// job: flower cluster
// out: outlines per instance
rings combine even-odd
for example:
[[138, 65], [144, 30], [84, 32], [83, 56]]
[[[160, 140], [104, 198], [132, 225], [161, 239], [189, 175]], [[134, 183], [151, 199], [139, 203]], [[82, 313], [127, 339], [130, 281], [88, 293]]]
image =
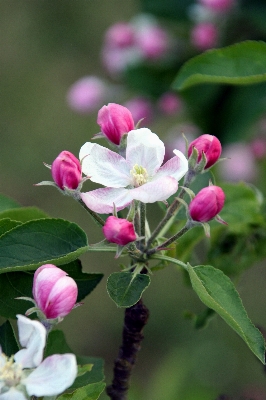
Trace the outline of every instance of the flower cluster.
[[38, 321], [33, 321], [21, 315], [17, 315], [19, 340], [23, 349], [19, 350], [15, 355], [9, 358], [0, 350], [0, 398], [7, 400], [24, 400], [28, 399], [32, 396], [40, 397], [45, 396], [56, 396], [72, 385], [77, 375], [77, 363], [74, 354], [55, 354], [46, 358], [43, 361], [43, 353], [46, 341], [46, 330], [42, 324]]

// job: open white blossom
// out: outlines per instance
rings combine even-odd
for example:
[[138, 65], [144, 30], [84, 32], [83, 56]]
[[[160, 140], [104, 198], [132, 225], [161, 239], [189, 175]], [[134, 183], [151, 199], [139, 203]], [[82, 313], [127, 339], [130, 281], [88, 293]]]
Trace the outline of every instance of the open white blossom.
[[176, 192], [178, 188], [178, 181], [184, 176], [188, 169], [188, 163], [186, 158], [182, 152], [175, 150], [175, 156], [168, 161], [162, 166], [165, 153], [165, 146], [158, 136], [146, 128], [129, 131], [127, 138], [126, 158], [102, 146], [88, 142], [83, 145], [80, 151], [80, 158], [82, 162], [82, 170], [84, 174], [91, 177], [91, 181], [104, 185], [107, 187], [98, 189], [85, 193], [81, 193], [81, 197], [87, 207], [96, 212], [101, 213], [111, 213], [115, 204], [117, 210], [121, 210], [130, 204], [134, 199], [146, 203], [152, 203], [158, 201], [164, 201]]
[[48, 357], [42, 362], [44, 348], [46, 341], [46, 331], [43, 325], [38, 321], [33, 321], [21, 315], [17, 315], [19, 338], [20, 343], [24, 348], [20, 350], [13, 356], [9, 358], [4, 354], [0, 347], [0, 400], [27, 400], [33, 395], [38, 397], [45, 396], [54, 396], [60, 394], [66, 389], [71, 386], [75, 379], [77, 374], [77, 365], [75, 356], [73, 354], [53, 355]]

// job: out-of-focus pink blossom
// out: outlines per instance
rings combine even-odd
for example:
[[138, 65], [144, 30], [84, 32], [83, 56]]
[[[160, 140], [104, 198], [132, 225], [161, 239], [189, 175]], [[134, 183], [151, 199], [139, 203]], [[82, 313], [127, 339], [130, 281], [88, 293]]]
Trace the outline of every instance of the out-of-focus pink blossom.
[[220, 157], [222, 150], [221, 144], [217, 137], [211, 135], [205, 134], [199, 137], [190, 143], [188, 150], [188, 157], [189, 155], [189, 158], [193, 151], [193, 148], [196, 148], [198, 152], [198, 157], [197, 162], [200, 162], [202, 157], [202, 153], [204, 153], [206, 157], [207, 161], [207, 163], [205, 167], [205, 169], [209, 168], [217, 162]]
[[76, 302], [78, 291], [76, 282], [71, 277], [67, 276], [67, 273], [59, 268], [52, 264], [45, 264], [35, 271], [33, 283], [33, 295], [36, 305], [48, 319], [52, 319], [65, 317], [73, 308]]
[[264, 138], [260, 137], [262, 138], [257, 138], [252, 141], [250, 146], [254, 156], [257, 159], [262, 159], [266, 157], [266, 138]]
[[71, 152], [67, 151], [62, 151], [58, 156], [53, 162], [51, 167], [51, 171], [52, 175], [54, 181], [60, 189], [64, 190], [64, 188], [73, 189], [77, 188], [82, 179], [81, 166], [80, 162]]
[[118, 244], [119, 245], [124, 246], [131, 242], [135, 241], [137, 237], [135, 232], [133, 223], [125, 219], [118, 218], [114, 216], [109, 216], [106, 221], [105, 225], [103, 227], [103, 232], [105, 237], [109, 242]]
[[146, 124], [151, 122], [153, 118], [153, 110], [152, 103], [147, 99], [141, 97], [137, 97], [127, 101], [124, 105], [125, 105], [125, 107], [129, 109], [133, 117], [135, 124], [136, 124], [142, 119], [144, 119], [144, 123]]
[[97, 123], [100, 125], [102, 134], [111, 142], [116, 145], [119, 145], [123, 135], [134, 129], [134, 121], [131, 112], [125, 107], [121, 105], [114, 103], [109, 103], [108, 105], [101, 108], [98, 113]]
[[133, 27], [128, 23], [120, 22], [111, 26], [107, 31], [105, 35], [105, 41], [108, 46], [113, 47], [117, 47], [121, 48], [128, 47], [133, 45], [135, 40], [135, 35]]
[[214, 218], [223, 208], [225, 199], [225, 195], [223, 191], [220, 187], [216, 186], [208, 186], [210, 187], [203, 188], [195, 197], [189, 204], [189, 213], [191, 217], [194, 221], [203, 222], [207, 222]]
[[205, 22], [195, 25], [191, 32], [191, 42], [194, 47], [201, 51], [203, 51], [212, 48], [216, 46], [218, 41], [218, 31], [216, 27], [213, 23], [209, 22]]
[[181, 111], [183, 107], [183, 103], [180, 97], [174, 93], [172, 92], [166, 92], [159, 98], [158, 103], [158, 107], [162, 113], [166, 114], [167, 115], [179, 114]]
[[70, 107], [75, 111], [82, 113], [90, 113], [98, 109], [106, 100], [108, 89], [105, 83], [100, 79], [94, 76], [87, 76], [80, 79], [73, 84], [69, 89], [67, 96], [67, 101]]
[[123, 48], [108, 46], [110, 45], [105, 45], [102, 51], [102, 61], [105, 68], [109, 74], [115, 78], [119, 76], [128, 66], [133, 65], [139, 62], [143, 58], [141, 54], [139, 49], [135, 46], [127, 47]]
[[237, 2], [234, 0], [200, 0], [200, 3], [207, 8], [218, 13], [226, 12], [230, 10], [234, 5]]
[[146, 59], [157, 59], [162, 57], [166, 54], [170, 47], [170, 42], [169, 37], [167, 33], [164, 29], [157, 25], [148, 24], [144, 26], [139, 30], [137, 30], [136, 35], [136, 41], [137, 45]]
[[244, 143], [237, 143], [226, 146], [223, 150], [223, 157], [227, 159], [219, 163], [218, 164], [218, 170], [223, 180], [236, 182], [239, 181], [252, 181], [256, 178], [257, 174], [257, 169], [255, 159], [251, 147]]

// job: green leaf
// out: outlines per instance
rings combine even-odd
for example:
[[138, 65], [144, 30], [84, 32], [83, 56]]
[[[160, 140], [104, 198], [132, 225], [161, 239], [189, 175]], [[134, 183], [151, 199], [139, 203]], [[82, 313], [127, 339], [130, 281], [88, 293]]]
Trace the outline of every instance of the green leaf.
[[259, 199], [257, 198], [256, 191], [254, 191], [252, 187], [242, 182], [237, 184], [224, 183], [220, 185], [224, 191], [226, 196], [225, 204], [223, 209], [220, 214], [223, 219], [228, 223], [228, 228], [230, 232], [239, 233], [241, 234], [246, 233], [250, 230], [250, 226], [259, 225], [263, 223], [264, 219], [261, 212], [261, 205]]
[[82, 254], [88, 250], [88, 244], [85, 232], [76, 224], [60, 219], [41, 219], [27, 222], [12, 229], [0, 237], [0, 251], [1, 255], [0, 264], [0, 273], [12, 271], [18, 271], [35, 269], [39, 266], [46, 263], [52, 263], [59, 265], [68, 263], [76, 259]]
[[58, 354], [73, 353], [73, 352], [68, 345], [65, 338], [63, 331], [55, 329], [56, 330], [53, 330], [49, 333], [45, 350], [44, 358], [54, 354]]
[[78, 389], [72, 393], [68, 393], [60, 395], [60, 396], [56, 398], [59, 400], [97, 400], [105, 388], [105, 383], [101, 382], [97, 382], [97, 383], [90, 384], [84, 387]]
[[216, 269], [211, 266], [203, 266], [192, 267], [188, 264], [188, 270], [193, 289], [195, 290], [201, 300], [205, 305], [218, 313], [232, 329], [236, 331], [245, 342], [253, 353], [257, 356], [262, 363], [265, 363], [265, 345], [263, 337], [259, 330], [254, 326], [248, 317], [241, 300], [231, 280], [221, 271]]
[[5, 323], [0, 326], [0, 342], [1, 348], [3, 352], [7, 356], [9, 357], [15, 354], [19, 349], [19, 347], [11, 324], [8, 320]]
[[[18, 297], [32, 297], [33, 272], [13, 272], [0, 275], [0, 315], [6, 318], [16, 318], [16, 314], [24, 314], [33, 304], [28, 301], [16, 299]], [[60, 266], [60, 268], [67, 272], [69, 276], [73, 278], [76, 282], [78, 287], [78, 297], [77, 302], [79, 302], [87, 296], [97, 285], [101, 280], [103, 276], [102, 274], [95, 273], [83, 273], [80, 261], [76, 259], [75, 261], [65, 265]]]
[[21, 222], [15, 221], [12, 220], [8, 218], [5, 218], [0, 220], [0, 236], [4, 234], [6, 232], [12, 229], [21, 224]]
[[9, 209], [17, 208], [22, 207], [16, 201], [2, 194], [0, 194], [0, 212], [2, 212]]
[[26, 207], [22, 208], [18, 208], [6, 210], [0, 213], [0, 219], [5, 218], [9, 218], [16, 221], [25, 222], [32, 220], [44, 218], [49, 218], [49, 217], [45, 212], [41, 210], [36, 207]]
[[129, 307], [135, 304], [140, 299], [143, 292], [150, 284], [150, 279], [148, 275], [142, 274], [136, 274], [129, 272], [117, 272], [110, 275], [107, 281], [107, 289], [108, 293], [112, 300], [116, 303], [118, 307]]
[[[97, 357], [77, 356], [77, 361], [79, 365], [82, 365], [93, 364], [92, 371], [88, 374], [87, 379], [87, 384], [96, 383], [104, 380], [105, 376], [104, 375], [104, 363], [103, 359]], [[73, 385], [74, 387], [75, 383], [75, 381]]]
[[259, 41], [246, 41], [219, 49], [215, 49], [207, 51], [187, 61], [180, 70], [173, 84], [173, 88], [179, 90], [183, 90], [193, 85], [209, 83], [217, 83], [241, 85], [258, 83], [266, 81], [266, 43]]

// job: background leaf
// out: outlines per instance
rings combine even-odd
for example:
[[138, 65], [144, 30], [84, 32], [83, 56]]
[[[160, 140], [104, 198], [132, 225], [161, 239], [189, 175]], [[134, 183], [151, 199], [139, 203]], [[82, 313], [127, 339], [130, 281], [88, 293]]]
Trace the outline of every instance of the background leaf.
[[12, 229], [0, 237], [0, 251], [1, 255], [0, 264], [0, 273], [12, 271], [36, 269], [36, 267], [46, 263], [53, 263], [57, 265], [65, 264], [77, 258], [82, 254], [87, 251], [88, 245], [86, 234], [78, 225], [61, 219], [42, 219], [27, 222]]
[[41, 210], [36, 207], [23, 207], [19, 208], [18, 208], [6, 210], [1, 212], [0, 215], [0, 219], [5, 218], [9, 218], [16, 221], [25, 222], [32, 220], [44, 218], [49, 218], [49, 217], [45, 212]]
[[234, 329], [245, 342], [254, 354], [259, 358], [262, 363], [265, 363], [265, 345], [263, 337], [259, 330], [254, 326], [248, 317], [241, 300], [231, 280], [221, 271], [216, 269], [211, 266], [206, 266], [202, 265], [193, 268], [188, 264], [188, 271], [193, 288], [196, 292], [201, 300], [205, 305], [218, 313], [232, 329]]
[[177, 90], [181, 90], [197, 84], [209, 83], [238, 84], [252, 84], [266, 81], [266, 43], [259, 41], [246, 41], [223, 48], [210, 50], [192, 58], [187, 61], [180, 70], [173, 84], [173, 88]]
[[9, 357], [13, 355], [19, 350], [19, 346], [16, 339], [14, 331], [10, 322], [7, 320], [5, 323], [0, 326], [0, 342], [1, 348], [4, 354]]
[[9, 218], [5, 218], [0, 220], [0, 236], [4, 234], [6, 232], [12, 229], [21, 224], [21, 222], [16, 221], [12, 220]]
[[19, 203], [18, 203], [14, 200], [5, 195], [1, 194], [0, 195], [0, 212], [2, 212], [9, 209], [17, 208], [21, 207]]
[[118, 307], [129, 307], [135, 304], [140, 298], [144, 290], [148, 287], [150, 283], [150, 279], [148, 275], [142, 274], [136, 274], [129, 272], [117, 272], [110, 275], [107, 281], [107, 289], [108, 293], [112, 300], [116, 303]]

